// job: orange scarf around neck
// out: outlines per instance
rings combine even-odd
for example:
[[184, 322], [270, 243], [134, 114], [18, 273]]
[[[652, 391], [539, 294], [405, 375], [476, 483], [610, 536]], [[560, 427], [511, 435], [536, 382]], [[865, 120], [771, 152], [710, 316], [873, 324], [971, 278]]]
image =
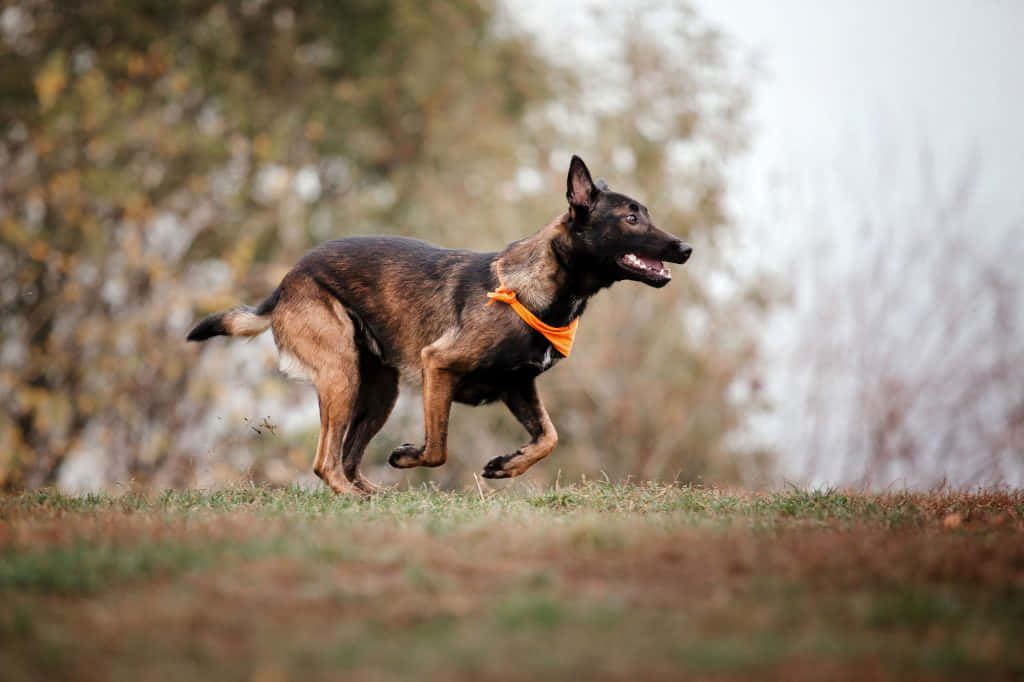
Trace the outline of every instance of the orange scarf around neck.
[[496, 291], [486, 293], [489, 299], [488, 306], [497, 301], [507, 303], [521, 317], [525, 323], [543, 335], [561, 355], [567, 358], [571, 351], [576, 331], [578, 326], [579, 318], [572, 320], [569, 325], [562, 327], [555, 327], [545, 324], [517, 300], [515, 291], [500, 286]]

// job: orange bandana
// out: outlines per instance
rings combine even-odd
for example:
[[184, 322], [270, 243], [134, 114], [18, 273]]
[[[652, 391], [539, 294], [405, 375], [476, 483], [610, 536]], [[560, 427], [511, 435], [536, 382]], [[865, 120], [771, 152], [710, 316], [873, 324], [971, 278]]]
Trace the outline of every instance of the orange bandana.
[[489, 299], [488, 306], [496, 301], [500, 301], [509, 304], [512, 308], [523, 320], [528, 325], [543, 335], [562, 356], [568, 357], [571, 351], [576, 331], [578, 326], [579, 318], [574, 319], [566, 327], [555, 327], [545, 324], [517, 300], [515, 292], [504, 287], [499, 287], [496, 291], [486, 293]]

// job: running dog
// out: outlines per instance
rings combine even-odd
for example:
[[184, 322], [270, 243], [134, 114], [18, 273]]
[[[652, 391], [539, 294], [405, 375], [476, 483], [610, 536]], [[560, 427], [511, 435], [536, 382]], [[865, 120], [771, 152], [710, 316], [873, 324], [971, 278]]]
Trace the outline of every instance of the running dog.
[[202, 341], [218, 335], [254, 336], [270, 328], [280, 353], [281, 369], [289, 375], [310, 380], [318, 394], [321, 424], [313, 471], [336, 492], [378, 490], [358, 470], [366, 446], [387, 420], [396, 401], [400, 381], [422, 387], [425, 435], [423, 445], [403, 444], [392, 451], [388, 463], [397, 468], [441, 466], [447, 459], [448, 420], [452, 401], [475, 405], [501, 400], [528, 432], [532, 440], [513, 453], [492, 458], [483, 469], [484, 478], [515, 478], [554, 450], [558, 436], [537, 392], [536, 378], [570, 353], [576, 326], [591, 296], [619, 280], [634, 280], [660, 289], [672, 279], [663, 261], [682, 264], [691, 256], [691, 246], [654, 226], [645, 205], [594, 182], [582, 159], [573, 155], [567, 178], [568, 211], [534, 234], [493, 253], [443, 249], [422, 241], [392, 236], [354, 237], [330, 241], [307, 252], [268, 298], [257, 307], [242, 306], [204, 318], [188, 333], [188, 341]]

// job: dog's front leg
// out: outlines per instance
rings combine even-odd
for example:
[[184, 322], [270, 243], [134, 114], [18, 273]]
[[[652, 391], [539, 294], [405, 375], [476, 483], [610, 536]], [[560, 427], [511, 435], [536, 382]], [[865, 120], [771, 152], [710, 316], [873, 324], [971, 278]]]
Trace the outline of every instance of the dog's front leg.
[[425, 348], [421, 355], [423, 363], [423, 393], [425, 436], [425, 441], [422, 447], [407, 443], [393, 450], [389, 458], [389, 463], [396, 468], [408, 468], [418, 466], [436, 467], [445, 464], [447, 457], [447, 438], [450, 409], [456, 383], [462, 374], [452, 367], [453, 362], [450, 350], [442, 340]]
[[503, 400], [513, 414], [532, 436], [532, 440], [514, 453], [495, 457], [486, 464], [482, 476], [489, 478], [506, 478], [519, 476], [534, 464], [548, 455], [557, 444], [557, 433], [540, 399], [534, 379], [510, 390], [503, 396]]

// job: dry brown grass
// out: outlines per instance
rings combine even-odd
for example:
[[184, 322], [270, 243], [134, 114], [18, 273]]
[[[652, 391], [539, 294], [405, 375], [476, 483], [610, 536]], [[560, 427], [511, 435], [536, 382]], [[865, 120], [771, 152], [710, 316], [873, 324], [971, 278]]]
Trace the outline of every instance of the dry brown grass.
[[4, 679], [410, 679], [679, 679], [1019, 679], [1024, 670], [1019, 644], [1024, 626], [1024, 493], [1009, 491], [871, 495], [839, 492], [760, 494], [674, 488], [585, 484], [555, 491], [505, 490], [487, 497], [417, 489], [363, 502], [292, 490], [242, 489], [213, 494], [181, 493], [158, 498], [65, 498], [51, 494], [29, 494], [0, 500], [0, 587], [7, 603], [0, 616], [0, 667]]

